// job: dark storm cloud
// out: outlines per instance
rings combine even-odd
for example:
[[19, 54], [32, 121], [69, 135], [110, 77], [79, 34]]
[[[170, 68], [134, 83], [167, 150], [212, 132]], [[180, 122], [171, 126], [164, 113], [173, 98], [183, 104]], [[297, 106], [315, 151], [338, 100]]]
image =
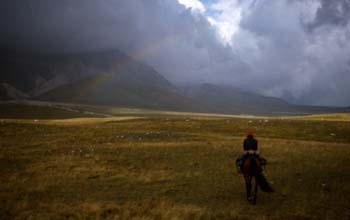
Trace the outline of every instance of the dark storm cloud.
[[[200, 81], [217, 80], [209, 66], [217, 71], [222, 63], [226, 64], [232, 62], [232, 50], [224, 46], [217, 40], [215, 32], [208, 22], [206, 18], [199, 14], [194, 15], [182, 5], [173, 0], [154, 0], [140, 1], [118, 0], [77, 0], [73, 1], [67, 0], [60, 1], [52, 0], [43, 0], [29, 1], [13, 0], [6, 3], [1, 3], [1, 27], [2, 44], [12, 45], [53, 52], [90, 50], [106, 48], [119, 48], [138, 59], [148, 62], [155, 67], [169, 79], [179, 81], [196, 80]], [[216, 74], [220, 77], [220, 71]]]
[[126, 4], [122, 1], [110, 1], [76, 0], [78, 1], [62, 0], [58, 1], [52, 0], [40, 0], [30, 1], [12, 0], [1, 4], [1, 35], [4, 43], [22, 46], [46, 51], [75, 50], [85, 50], [116, 46], [122, 41], [121, 36], [123, 31], [127, 31], [128, 27], [124, 21], [129, 19], [129, 26], [135, 25], [132, 20], [128, 18], [133, 12], [131, 9], [137, 10], [137, 4], [133, 9], [131, 4]]
[[[215, 27], [210, 24], [204, 14], [194, 13], [174, 0], [16, 0], [0, 2], [0, 44], [9, 46], [26, 47], [31, 49], [54, 52], [80, 51], [113, 48], [121, 49], [130, 55], [151, 65], [173, 82], [207, 82], [228, 84], [248, 90], [309, 104], [327, 104], [350, 105], [350, 99], [347, 91], [350, 80], [350, 45], [349, 0], [306, 0], [235, 0], [242, 9], [240, 27], [232, 38], [232, 44], [226, 45], [219, 40]], [[218, 0], [214, 2], [227, 2], [230, 0]], [[309, 31], [305, 31], [305, 24], [309, 27]]]
[[345, 26], [349, 23], [350, 19], [350, 0], [321, 0], [320, 3], [321, 4], [317, 11], [314, 21], [309, 24], [308, 23], [308, 28], [311, 30], [323, 25], [330, 25]]

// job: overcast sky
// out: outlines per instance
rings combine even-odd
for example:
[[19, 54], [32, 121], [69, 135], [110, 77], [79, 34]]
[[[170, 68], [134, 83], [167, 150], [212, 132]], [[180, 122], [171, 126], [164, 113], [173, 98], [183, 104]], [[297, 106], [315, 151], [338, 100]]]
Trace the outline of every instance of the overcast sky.
[[9, 0], [0, 2], [0, 44], [54, 52], [95, 50], [106, 48], [118, 48], [130, 55], [151, 65], [172, 82], [191, 83], [207, 82], [232, 85], [246, 90], [258, 92], [270, 96], [281, 97], [293, 102], [318, 105], [350, 105], [350, 0], [169, 0]]

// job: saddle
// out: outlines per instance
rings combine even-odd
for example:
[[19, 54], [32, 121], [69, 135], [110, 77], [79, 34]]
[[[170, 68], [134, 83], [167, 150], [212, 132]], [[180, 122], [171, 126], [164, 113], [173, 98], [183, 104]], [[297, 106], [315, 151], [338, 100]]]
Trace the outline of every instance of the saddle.
[[263, 169], [267, 164], [267, 160], [265, 158], [261, 157], [258, 151], [245, 151], [244, 153], [240, 155], [240, 157], [236, 159], [236, 166], [238, 171], [241, 172], [242, 170], [243, 165], [245, 160], [250, 157], [254, 157], [258, 159], [260, 163], [260, 165]]

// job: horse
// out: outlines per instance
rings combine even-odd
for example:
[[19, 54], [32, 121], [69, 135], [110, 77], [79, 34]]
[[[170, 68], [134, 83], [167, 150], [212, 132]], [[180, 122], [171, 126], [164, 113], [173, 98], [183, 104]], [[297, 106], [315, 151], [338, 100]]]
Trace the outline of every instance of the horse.
[[[246, 159], [244, 160], [242, 170], [243, 175], [245, 180], [247, 201], [254, 205], [256, 204], [257, 195], [258, 191], [258, 186], [260, 186], [260, 189], [264, 192], [272, 192], [274, 191], [268, 183], [262, 173], [262, 169], [261, 164], [259, 158], [255, 155], [248, 155]], [[253, 186], [253, 190], [252, 192], [252, 188]]]

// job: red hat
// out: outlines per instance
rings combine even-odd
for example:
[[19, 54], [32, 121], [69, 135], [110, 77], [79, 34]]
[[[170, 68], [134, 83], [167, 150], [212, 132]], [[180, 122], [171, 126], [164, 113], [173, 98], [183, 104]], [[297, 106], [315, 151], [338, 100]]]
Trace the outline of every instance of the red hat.
[[249, 136], [253, 136], [253, 131], [252, 130], [248, 130], [247, 135]]

